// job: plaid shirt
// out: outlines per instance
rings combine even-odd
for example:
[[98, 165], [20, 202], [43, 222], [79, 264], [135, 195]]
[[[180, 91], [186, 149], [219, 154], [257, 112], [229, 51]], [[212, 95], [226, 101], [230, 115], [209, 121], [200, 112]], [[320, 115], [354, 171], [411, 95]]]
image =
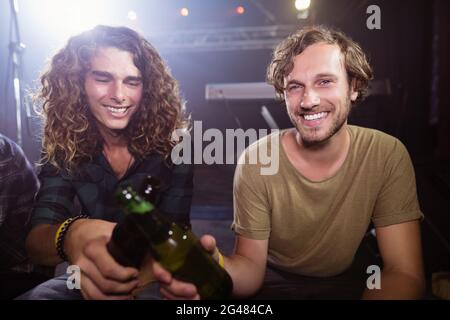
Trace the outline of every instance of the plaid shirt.
[[27, 262], [26, 254], [24, 246], [24, 242], [29, 229], [30, 215], [34, 197], [38, 188], [38, 181], [32, 167], [26, 158], [19, 146], [9, 139], [0, 134], [0, 271], [3, 271], [12, 269], [18, 271], [30, 271], [31, 266]]
[[93, 218], [116, 222], [120, 222], [124, 217], [124, 213], [117, 203], [114, 195], [118, 187], [131, 186], [137, 191], [146, 175], [151, 175], [159, 179], [163, 186], [155, 204], [173, 221], [190, 226], [190, 211], [193, 183], [193, 165], [175, 165], [168, 167], [161, 156], [154, 154], [142, 159], [137, 158], [122, 178], [118, 179], [104, 156], [100, 154], [91, 161], [80, 166], [75, 174], [69, 175], [65, 170], [58, 173], [52, 165], [45, 164], [39, 174], [41, 186], [36, 199], [32, 217], [32, 225], [45, 224], [55, 224], [60, 223], [70, 217], [82, 214], [91, 216]]

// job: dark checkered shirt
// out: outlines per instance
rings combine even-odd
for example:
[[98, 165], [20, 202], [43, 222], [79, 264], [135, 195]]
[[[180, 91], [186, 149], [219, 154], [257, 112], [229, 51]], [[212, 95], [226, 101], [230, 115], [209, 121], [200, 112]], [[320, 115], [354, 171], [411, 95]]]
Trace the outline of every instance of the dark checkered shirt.
[[10, 270], [23, 271], [30, 271], [27, 261], [24, 246], [25, 239], [30, 225], [30, 215], [35, 194], [38, 188], [38, 181], [32, 167], [19, 146], [9, 139], [0, 134], [0, 271]]
[[157, 207], [172, 220], [178, 223], [190, 226], [190, 211], [193, 183], [193, 166], [185, 164], [168, 166], [160, 155], [151, 155], [143, 159], [137, 158], [133, 164], [121, 179], [117, 178], [105, 157], [101, 153], [91, 161], [79, 167], [76, 173], [71, 175], [64, 171], [57, 173], [54, 167], [49, 164], [44, 165], [39, 174], [41, 186], [38, 193], [32, 217], [32, 225], [45, 224], [55, 224], [60, 223], [69, 217], [81, 214], [113, 222], [120, 222], [124, 217], [124, 213], [116, 201], [115, 194], [118, 187], [132, 186], [135, 190], [139, 190], [143, 180], [147, 175], [151, 175], [159, 179], [162, 183], [162, 188], [156, 202]]

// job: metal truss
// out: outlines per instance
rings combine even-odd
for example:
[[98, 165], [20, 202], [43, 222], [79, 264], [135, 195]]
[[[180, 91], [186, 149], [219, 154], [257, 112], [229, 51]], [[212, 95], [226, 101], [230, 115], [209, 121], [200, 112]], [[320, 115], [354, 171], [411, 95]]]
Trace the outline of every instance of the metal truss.
[[207, 29], [161, 32], [147, 35], [148, 39], [161, 51], [167, 52], [174, 51], [190, 52], [207, 51], [243, 50], [262, 49], [272, 49], [283, 39], [296, 30], [297, 26], [293, 25], [269, 25], [271, 26], [244, 27], [217, 29]]

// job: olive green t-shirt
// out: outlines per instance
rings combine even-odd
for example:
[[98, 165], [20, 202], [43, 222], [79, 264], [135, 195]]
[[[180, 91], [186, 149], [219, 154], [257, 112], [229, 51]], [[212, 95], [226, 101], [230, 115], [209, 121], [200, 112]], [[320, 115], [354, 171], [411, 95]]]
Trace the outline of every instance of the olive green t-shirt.
[[[378, 227], [391, 225], [422, 218], [417, 198], [414, 170], [407, 150], [399, 140], [380, 131], [354, 126], [348, 126], [351, 141], [349, 152], [343, 164], [334, 176], [319, 182], [311, 181], [300, 174], [289, 161], [281, 143], [281, 136], [287, 131], [279, 131], [261, 139], [246, 149], [240, 160], [247, 159], [247, 164], [237, 164], [234, 180], [234, 219], [232, 227], [238, 235], [253, 239], [269, 239], [268, 263], [283, 270], [303, 275], [324, 277], [339, 274], [349, 267], [371, 221]], [[267, 148], [267, 154], [276, 154], [273, 144], [277, 144], [279, 153], [279, 167], [277, 173], [270, 175], [261, 175], [261, 168], [266, 166], [259, 161], [254, 164], [248, 164], [249, 159]]]

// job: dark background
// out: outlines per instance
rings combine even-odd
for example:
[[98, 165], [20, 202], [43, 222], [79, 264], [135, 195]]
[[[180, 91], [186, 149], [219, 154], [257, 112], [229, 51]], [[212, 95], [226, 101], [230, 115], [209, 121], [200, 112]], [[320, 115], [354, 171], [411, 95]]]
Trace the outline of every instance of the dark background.
[[[68, 35], [65, 31], [75, 13], [72, 5], [84, 6], [81, 21], [98, 18], [100, 23], [132, 26], [150, 39], [160, 51], [179, 82], [193, 120], [201, 120], [204, 128], [236, 128], [238, 118], [242, 128], [269, 128], [260, 114], [261, 105], [267, 106], [280, 127], [285, 128], [291, 126], [281, 102], [264, 100], [230, 101], [205, 101], [205, 84], [213, 83], [263, 82], [271, 53], [271, 48], [224, 50], [168, 49], [158, 42], [158, 34], [201, 29], [205, 30], [254, 26], [324, 24], [341, 29], [359, 43], [369, 55], [377, 81], [387, 79], [391, 82], [391, 94], [371, 96], [351, 112], [349, 123], [378, 129], [398, 137], [407, 147], [415, 165], [418, 187], [418, 193], [425, 219], [422, 223], [425, 261], [427, 274], [450, 269], [450, 146], [449, 65], [450, 2], [445, 0], [362, 1], [352, 0], [312, 0], [309, 19], [299, 21], [292, 0], [226, 1], [222, 0], [120, 1], [87, 1], [19, 0], [20, 9], [18, 17], [22, 41], [27, 47], [22, 55], [23, 88], [32, 91], [36, 80], [48, 57], [66, 41]], [[229, 221], [232, 217], [232, 185], [233, 165], [196, 165], [194, 201], [192, 215], [193, 219]], [[11, 65], [8, 47], [11, 41], [11, 12], [8, 1], [0, 1], [0, 132], [16, 140], [15, 111], [11, 81]], [[40, 147], [40, 123], [32, 111], [29, 118], [23, 110], [23, 148], [31, 161], [37, 161]], [[377, 4], [381, 10], [381, 30], [369, 30], [366, 26], [367, 6]], [[138, 20], [131, 22], [125, 16], [130, 9], [137, 11]], [[192, 11], [188, 17], [181, 17], [178, 12], [185, 5]], [[245, 15], [237, 15], [232, 12], [237, 5], [245, 6]]]

